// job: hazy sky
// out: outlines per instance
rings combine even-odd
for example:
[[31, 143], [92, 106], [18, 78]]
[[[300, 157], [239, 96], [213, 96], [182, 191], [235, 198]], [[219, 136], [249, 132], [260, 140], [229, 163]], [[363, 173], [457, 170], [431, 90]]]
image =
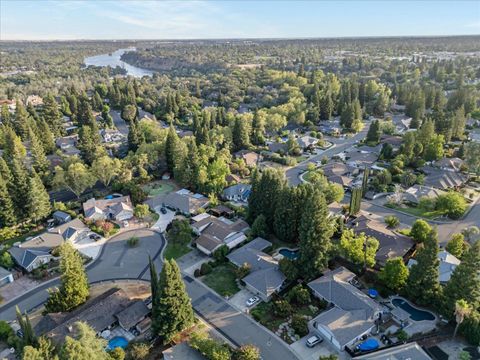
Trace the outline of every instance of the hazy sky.
[[232, 1], [152, 1], [112, 1], [108, 0], [84, 1], [65, 0], [61, 1], [40, 0], [34, 1], [0, 0], [0, 39], [162, 39], [288, 37], [328, 37], [426, 35], [480, 34], [480, 0], [464, 1], [378, 1], [361, 1], [357, 0], [343, 1]]

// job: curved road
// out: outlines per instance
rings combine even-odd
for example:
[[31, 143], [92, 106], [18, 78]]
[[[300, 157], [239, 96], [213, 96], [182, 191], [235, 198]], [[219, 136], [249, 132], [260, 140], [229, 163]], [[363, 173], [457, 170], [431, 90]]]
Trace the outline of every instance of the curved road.
[[[124, 232], [113, 237], [103, 246], [100, 256], [92, 263], [88, 265], [86, 270], [89, 281], [91, 283], [116, 279], [140, 279], [149, 280], [148, 263], [148, 255], [154, 259], [158, 270], [160, 270], [162, 264], [160, 255], [161, 251], [165, 245], [165, 240], [163, 235], [148, 229], [138, 229]], [[15, 307], [18, 306], [21, 311], [30, 311], [35, 308], [44, 303], [48, 297], [48, 289], [59, 285], [59, 279], [55, 279], [40, 286], [22, 295], [18, 298], [0, 307], [0, 319], [11, 320], [15, 319]], [[133, 248], [127, 246], [127, 240], [134, 235], [140, 239], [138, 247]]]

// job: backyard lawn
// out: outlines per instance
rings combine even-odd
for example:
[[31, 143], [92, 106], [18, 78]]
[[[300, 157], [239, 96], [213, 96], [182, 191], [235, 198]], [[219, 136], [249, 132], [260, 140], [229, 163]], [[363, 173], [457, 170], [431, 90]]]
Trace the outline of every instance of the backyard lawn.
[[396, 205], [388, 204], [384, 206], [386, 206], [393, 209], [413, 215], [418, 217], [422, 217], [428, 219], [434, 219], [444, 215], [444, 211], [440, 210], [436, 210], [430, 211], [423, 209], [419, 207], [404, 207]]
[[213, 268], [212, 272], [205, 276], [202, 280], [206, 285], [215, 291], [219, 294], [223, 296], [232, 296], [240, 290], [237, 285], [236, 280], [235, 267], [231, 264], [224, 264]]
[[185, 244], [169, 242], [165, 250], [164, 255], [165, 259], [177, 259], [186, 254], [190, 252], [192, 249]]
[[141, 188], [148, 193], [148, 196], [153, 197], [162, 194], [170, 192], [174, 190], [174, 184], [173, 186], [170, 182], [164, 181], [157, 181], [145, 185]]

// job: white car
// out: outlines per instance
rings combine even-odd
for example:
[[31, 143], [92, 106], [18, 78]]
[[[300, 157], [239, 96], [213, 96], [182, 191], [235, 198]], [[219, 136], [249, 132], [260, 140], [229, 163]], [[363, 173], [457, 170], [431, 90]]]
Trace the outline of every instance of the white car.
[[259, 297], [255, 296], [254, 296], [250, 298], [246, 301], [246, 305], [249, 307], [253, 306], [254, 305], [260, 301]]
[[310, 337], [306, 340], [306, 346], [312, 348], [316, 345], [322, 342], [324, 340], [316, 335], [314, 335]]
[[123, 227], [125, 227], [125, 228], [129, 226], [129, 222], [125, 220], [124, 222], [123, 220]]

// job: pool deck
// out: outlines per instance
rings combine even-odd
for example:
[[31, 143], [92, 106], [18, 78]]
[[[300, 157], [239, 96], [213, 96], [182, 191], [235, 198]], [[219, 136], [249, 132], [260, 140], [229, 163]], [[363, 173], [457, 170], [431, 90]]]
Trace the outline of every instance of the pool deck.
[[[402, 298], [404, 297], [397, 296], [389, 298], [391, 305], [395, 309], [392, 311], [392, 315], [394, 311], [397, 319], [404, 319], [409, 323], [402, 329], [410, 336], [419, 333], [427, 333], [435, 329], [437, 324], [438, 318], [432, 311], [416, 306], [406, 299]], [[391, 302], [394, 299], [400, 299], [406, 301], [412, 307], [421, 311], [425, 311], [430, 313], [436, 318], [433, 320], [425, 320], [417, 321], [410, 318], [410, 313], [399, 307], [394, 305]]]

